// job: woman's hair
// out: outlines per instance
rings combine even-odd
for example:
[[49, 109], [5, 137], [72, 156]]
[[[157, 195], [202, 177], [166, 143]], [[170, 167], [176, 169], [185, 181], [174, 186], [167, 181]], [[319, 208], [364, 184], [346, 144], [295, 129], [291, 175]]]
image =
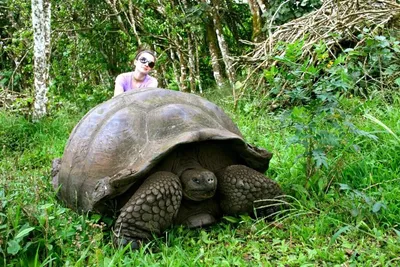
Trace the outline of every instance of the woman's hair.
[[148, 50], [138, 50], [140, 51], [136, 54], [135, 59], [136, 61], [140, 56], [141, 54], [146, 53], [147, 53], [153, 56], [155, 61], [156, 61], [156, 56], [154, 51]]

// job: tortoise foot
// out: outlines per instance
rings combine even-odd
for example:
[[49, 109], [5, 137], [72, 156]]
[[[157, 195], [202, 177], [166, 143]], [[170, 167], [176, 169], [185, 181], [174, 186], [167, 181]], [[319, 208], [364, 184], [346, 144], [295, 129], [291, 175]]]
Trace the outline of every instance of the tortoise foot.
[[176, 175], [168, 172], [157, 172], [146, 179], [144, 182], [122, 208], [114, 228], [115, 237], [114, 242], [117, 246], [119, 243], [126, 244], [132, 241], [132, 248], [140, 246], [140, 242], [150, 240], [154, 234], [158, 235], [171, 226], [180, 206], [182, 197], [182, 191], [179, 179]]
[[213, 224], [217, 222], [217, 221], [213, 215], [205, 213], [203, 214], [198, 214], [191, 216], [185, 220], [182, 224], [189, 228], [196, 228], [205, 227]]
[[184, 198], [182, 202], [177, 216], [173, 223], [183, 225], [189, 228], [203, 227], [211, 225], [217, 222], [221, 215], [221, 211], [219, 205], [215, 199], [210, 199], [203, 201], [198, 202], [185, 199]]
[[263, 174], [243, 165], [232, 165], [217, 174], [218, 182], [218, 189], [221, 199], [221, 208], [224, 214], [232, 215], [245, 214], [260, 216], [268, 216], [274, 213], [280, 209], [278, 201], [274, 200], [278, 196], [282, 195], [282, 191], [279, 185], [274, 181], [264, 176]]
[[146, 242], [145, 240], [137, 239], [136, 238], [128, 239], [124, 236], [121, 237], [115, 236], [113, 241], [115, 246], [120, 247], [124, 247], [129, 244], [132, 250], [137, 250], [141, 248]]

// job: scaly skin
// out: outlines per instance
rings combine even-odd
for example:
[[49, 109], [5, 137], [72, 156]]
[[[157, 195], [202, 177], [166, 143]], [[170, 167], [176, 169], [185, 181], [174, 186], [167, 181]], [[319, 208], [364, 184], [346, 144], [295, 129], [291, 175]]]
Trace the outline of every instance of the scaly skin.
[[202, 201], [213, 197], [215, 194], [217, 186], [217, 179], [214, 173], [208, 170], [201, 168], [197, 168], [195, 169], [191, 169], [184, 171], [180, 177], [181, 185], [182, 183], [183, 194], [184, 198], [195, 201]]
[[181, 203], [178, 214], [173, 223], [180, 225], [184, 225], [189, 228], [193, 228], [202, 227], [214, 224], [219, 220], [222, 215], [219, 205], [215, 198], [212, 198], [201, 201], [194, 201], [184, 198]]
[[147, 178], [144, 182], [123, 207], [119, 216], [116, 222], [114, 232], [115, 236], [114, 241], [117, 245], [124, 245], [131, 241], [132, 248], [138, 248], [142, 240], [146, 240], [151, 238], [153, 233], [159, 234], [172, 225], [173, 220], [176, 216], [182, 200], [182, 188], [178, 177], [170, 172], [157, 172]]
[[[138, 248], [140, 243], [152, 238], [152, 234], [159, 235], [173, 224], [181, 224], [191, 227], [201, 227], [215, 223], [223, 215], [234, 215], [247, 214], [254, 215], [255, 208], [271, 204], [271, 201], [262, 201], [268, 199], [273, 199], [282, 194], [280, 186], [274, 181], [266, 177], [261, 173], [244, 165], [229, 165], [218, 172], [218, 160], [224, 156], [228, 158], [224, 153], [207, 146], [199, 150], [205, 155], [210, 151], [222, 156], [208, 158], [209, 160], [217, 162], [206, 162], [207, 157], [203, 157], [207, 167], [215, 166], [213, 171], [207, 170], [196, 162], [197, 150], [188, 150], [184, 155], [184, 166], [178, 166], [179, 171], [175, 174], [169, 171], [159, 171], [148, 177], [123, 207], [115, 225], [115, 243], [124, 245], [131, 241], [132, 248]], [[267, 216], [279, 210], [281, 206], [277, 205], [272, 207], [264, 207], [258, 210], [256, 215]]]
[[[282, 194], [282, 191], [279, 185], [274, 181], [266, 177], [262, 174], [244, 165], [231, 165], [226, 168], [217, 174], [218, 184], [218, 188], [217, 193], [220, 199], [221, 208], [223, 213], [228, 215], [249, 214], [254, 215], [254, 209], [263, 205], [271, 204], [273, 202], [254, 202], [254, 201], [266, 199], [272, 199]], [[260, 210], [258, 215], [267, 216], [279, 210], [279, 206], [267, 208]]]

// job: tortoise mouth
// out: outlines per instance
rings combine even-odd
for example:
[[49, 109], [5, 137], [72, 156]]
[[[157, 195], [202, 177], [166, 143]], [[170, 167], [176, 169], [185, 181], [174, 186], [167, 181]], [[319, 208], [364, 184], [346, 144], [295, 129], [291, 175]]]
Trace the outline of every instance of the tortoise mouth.
[[185, 198], [195, 201], [200, 201], [205, 200], [211, 198], [215, 195], [215, 189], [211, 190], [206, 190], [208, 191], [202, 190], [192, 190], [184, 191], [183, 194]]

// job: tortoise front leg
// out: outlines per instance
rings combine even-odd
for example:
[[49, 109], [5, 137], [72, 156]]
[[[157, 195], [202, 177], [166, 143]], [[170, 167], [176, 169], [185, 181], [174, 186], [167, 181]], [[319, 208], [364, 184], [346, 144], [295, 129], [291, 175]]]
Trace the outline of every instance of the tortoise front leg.
[[[259, 201], [257, 200], [273, 199], [282, 194], [280, 186], [274, 181], [268, 178], [255, 170], [243, 165], [232, 165], [217, 173], [218, 185], [218, 194], [220, 197], [220, 202], [223, 213], [228, 215], [249, 214], [254, 215], [255, 208], [257, 208], [263, 205], [274, 204], [270, 201]], [[280, 207], [275, 206], [258, 210], [256, 215], [267, 216], [277, 211]]]
[[135, 249], [139, 247], [141, 242], [152, 238], [152, 234], [160, 234], [172, 224], [173, 220], [176, 216], [181, 203], [182, 195], [182, 190], [179, 178], [171, 172], [157, 172], [147, 178], [144, 182], [123, 207], [115, 225], [114, 234], [114, 243], [117, 245], [124, 245], [132, 241], [131, 246]]

